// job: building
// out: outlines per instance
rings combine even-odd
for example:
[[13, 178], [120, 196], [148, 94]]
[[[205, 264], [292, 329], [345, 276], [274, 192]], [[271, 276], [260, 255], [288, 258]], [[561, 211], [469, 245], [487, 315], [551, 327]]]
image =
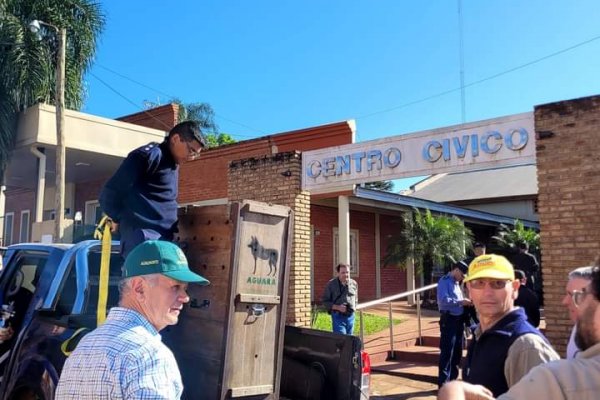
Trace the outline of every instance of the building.
[[[180, 202], [181, 206], [221, 204], [246, 198], [287, 205], [295, 210], [295, 219], [287, 321], [301, 326], [310, 323], [310, 302], [317, 299], [326, 281], [331, 278], [336, 261], [356, 263], [361, 301], [399, 292], [412, 287], [416, 278], [410, 264], [405, 270], [381, 266], [381, 258], [402, 214], [416, 207], [434, 212], [457, 215], [476, 230], [476, 235], [488, 235], [500, 222], [511, 223], [513, 218], [478, 207], [469, 208], [457, 198], [447, 198], [450, 204], [407, 196], [371, 191], [354, 185], [360, 182], [400, 178], [406, 176], [466, 172], [479, 168], [499, 168], [498, 160], [503, 160], [502, 171], [516, 165], [537, 163], [539, 218], [541, 226], [545, 301], [549, 323], [548, 336], [559, 349], [563, 349], [570, 330], [566, 312], [560, 304], [568, 270], [589, 263], [598, 253], [600, 215], [599, 211], [600, 177], [596, 147], [598, 142], [597, 118], [600, 114], [600, 95], [534, 107], [535, 112], [363, 143], [354, 143], [354, 122], [347, 121], [254, 139], [205, 151], [199, 159], [183, 166], [180, 175]], [[73, 220], [78, 210], [88, 222], [95, 220], [97, 209], [94, 205], [102, 185], [128, 151], [151, 140], [161, 141], [166, 129], [174, 124], [177, 113], [172, 106], [164, 106], [158, 118], [155, 110], [130, 116], [121, 121], [113, 121], [73, 112], [67, 112], [67, 132], [77, 132], [78, 139], [67, 137], [68, 216]], [[6, 192], [5, 231], [12, 231], [12, 241], [24, 237], [16, 225], [46, 224], [52, 217], [51, 177], [54, 129], [52, 107], [40, 105], [28, 111], [20, 121], [17, 153], [9, 170]], [[106, 168], [81, 173], [77, 168], [88, 168], [106, 161]], [[18, 163], [25, 156], [34, 167], [26, 177], [27, 166]], [[524, 198], [514, 193], [502, 200], [534, 200]], [[468, 201], [489, 202], [490, 198], [478, 197]], [[525, 220], [527, 226], [536, 227], [537, 222]], [[157, 120], [164, 121], [156, 130]]]

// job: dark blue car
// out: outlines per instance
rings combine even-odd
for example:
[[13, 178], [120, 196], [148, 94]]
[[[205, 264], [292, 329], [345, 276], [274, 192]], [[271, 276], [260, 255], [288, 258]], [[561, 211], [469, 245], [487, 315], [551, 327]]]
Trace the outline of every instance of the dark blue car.
[[[0, 370], [2, 374], [2, 382], [0, 386], [0, 399], [53, 399], [60, 372], [65, 361], [67, 353], [77, 341], [79, 335], [73, 335], [82, 327], [94, 329], [96, 321], [101, 243], [97, 241], [85, 241], [75, 244], [21, 244], [10, 246], [4, 257], [5, 264], [0, 276], [0, 316], [12, 333], [12, 337], [0, 344]], [[108, 303], [108, 308], [118, 303], [118, 284], [121, 274], [121, 262], [118, 243], [114, 242], [112, 246]]]

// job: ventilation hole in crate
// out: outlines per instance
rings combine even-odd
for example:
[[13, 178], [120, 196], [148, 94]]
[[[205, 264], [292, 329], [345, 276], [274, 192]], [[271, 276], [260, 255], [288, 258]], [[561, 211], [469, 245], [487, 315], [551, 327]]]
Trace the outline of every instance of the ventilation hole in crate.
[[196, 241], [197, 240], [197, 236], [193, 236], [193, 239], [191, 240]]
[[210, 225], [211, 224], [211, 220], [208, 220], [207, 223], [207, 225]]
[[225, 270], [225, 265], [222, 265], [222, 270]]
[[214, 241], [214, 236], [211, 236], [210, 240], [213, 241]]
[[203, 264], [203, 267], [206, 271], [207, 267], [207, 264]]

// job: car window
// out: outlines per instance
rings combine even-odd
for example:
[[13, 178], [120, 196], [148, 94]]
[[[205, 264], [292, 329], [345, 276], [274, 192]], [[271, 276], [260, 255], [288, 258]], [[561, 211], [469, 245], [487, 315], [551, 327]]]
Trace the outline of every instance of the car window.
[[[87, 288], [85, 305], [84, 310], [84, 314], [94, 314], [97, 309], [99, 292], [100, 272], [101, 250], [91, 250], [88, 255], [89, 275], [89, 283]], [[110, 260], [109, 285], [107, 305], [107, 310], [118, 304], [119, 296], [118, 286], [122, 276], [122, 268], [123, 260], [118, 252], [112, 252]]]

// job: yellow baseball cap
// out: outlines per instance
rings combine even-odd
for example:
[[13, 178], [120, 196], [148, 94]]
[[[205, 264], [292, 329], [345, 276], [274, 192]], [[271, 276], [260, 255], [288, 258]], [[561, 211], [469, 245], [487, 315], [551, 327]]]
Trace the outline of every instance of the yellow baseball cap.
[[465, 282], [477, 279], [485, 278], [494, 279], [499, 279], [514, 280], [514, 270], [513, 266], [505, 257], [494, 254], [486, 254], [477, 257], [470, 263], [467, 277], [465, 278]]

